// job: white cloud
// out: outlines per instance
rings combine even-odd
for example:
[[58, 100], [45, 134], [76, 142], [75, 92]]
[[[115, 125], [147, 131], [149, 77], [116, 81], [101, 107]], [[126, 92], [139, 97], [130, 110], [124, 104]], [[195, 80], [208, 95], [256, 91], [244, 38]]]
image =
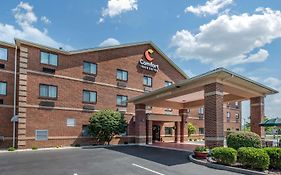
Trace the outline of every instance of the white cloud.
[[233, 0], [209, 0], [203, 5], [199, 5], [195, 7], [191, 6], [190, 6], [185, 9], [185, 13], [189, 13], [188, 12], [198, 15], [202, 15], [205, 16], [209, 14], [212, 15], [219, 13], [219, 10], [222, 9], [228, 5], [232, 4], [233, 2]]
[[254, 14], [250, 15], [246, 13], [239, 15], [231, 15], [225, 14], [220, 16], [208, 23], [200, 26], [199, 33], [193, 34], [187, 30], [177, 31], [175, 35], [172, 37], [171, 46], [176, 48], [175, 56], [188, 60], [194, 59], [206, 64], [211, 64], [214, 66], [226, 66], [249, 63], [256, 62], [261, 62], [267, 59], [269, 54], [266, 50], [262, 49], [266, 44], [270, 44], [273, 40], [281, 37], [281, 11], [274, 11], [269, 8], [258, 8]]
[[[265, 112], [267, 116], [272, 117], [280, 117], [281, 113], [281, 108], [280, 110], [281, 102], [281, 93], [279, 93], [277, 94], [271, 95], [266, 97], [265, 102]], [[268, 86], [273, 88], [278, 91], [281, 92], [281, 80], [275, 77], [269, 77], [265, 79], [264, 79], [263, 83]]]
[[100, 44], [99, 46], [101, 47], [112, 46], [116, 45], [120, 45], [120, 42], [117, 40], [113, 38], [109, 38], [105, 40], [101, 43]]
[[24, 39], [26, 40], [38, 43], [57, 48], [62, 47], [67, 50], [69, 50], [73, 49], [71, 46], [58, 42], [49, 36], [48, 37], [48, 33], [47, 29], [42, 30], [42, 31], [34, 26], [34, 23], [35, 25], [37, 21], [37, 17], [35, 14], [33, 10], [33, 5], [32, 7], [29, 3], [21, 2], [17, 5], [17, 7], [12, 10], [17, 24], [19, 25], [19, 29], [14, 26], [9, 24], [5, 24], [0, 22], [0, 40], [2, 40], [8, 42], [13, 42], [15, 37], [16, 38]]
[[138, 8], [137, 0], [108, 0], [107, 7], [102, 10], [101, 18], [100, 18], [98, 23], [100, 23], [104, 22], [104, 18], [107, 17], [107, 16], [112, 18], [113, 17], [121, 15], [123, 13], [131, 11], [137, 10]]
[[42, 22], [46, 24], [50, 24], [51, 23], [50, 18], [49, 20], [46, 16], [42, 16], [41, 19]]

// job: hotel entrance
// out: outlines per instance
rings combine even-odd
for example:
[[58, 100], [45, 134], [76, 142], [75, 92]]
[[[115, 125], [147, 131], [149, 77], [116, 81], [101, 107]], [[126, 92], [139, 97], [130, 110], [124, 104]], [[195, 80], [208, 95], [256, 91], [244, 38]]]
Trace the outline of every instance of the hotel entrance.
[[160, 141], [160, 126], [158, 125], [153, 125], [152, 130], [152, 140], [153, 142], [158, 141]]

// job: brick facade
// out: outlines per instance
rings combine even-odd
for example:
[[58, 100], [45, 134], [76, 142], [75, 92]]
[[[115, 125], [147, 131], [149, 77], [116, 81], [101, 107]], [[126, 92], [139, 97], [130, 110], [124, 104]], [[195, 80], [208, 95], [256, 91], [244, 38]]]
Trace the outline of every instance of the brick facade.
[[[17, 144], [19, 148], [30, 148], [33, 146], [41, 147], [66, 146], [80, 144], [92, 144], [96, 143], [95, 139], [82, 135], [83, 126], [87, 125], [90, 117], [95, 111], [109, 108], [115, 110], [125, 110], [125, 117], [128, 123], [127, 136], [117, 136], [112, 140], [112, 144], [122, 143], [126, 142], [131, 143], [142, 143], [151, 142], [150, 138], [146, 141], [146, 134], [151, 135], [150, 131], [146, 132], [146, 128], [150, 128], [155, 124], [159, 124], [161, 129], [160, 135], [163, 141], [175, 141], [175, 132], [181, 132], [175, 126], [175, 122], [163, 123], [152, 122], [146, 124], [146, 110], [142, 104], [136, 108], [132, 103], [125, 107], [120, 107], [116, 105], [116, 96], [121, 94], [130, 98], [143, 94], [146, 89], [153, 90], [166, 86], [164, 81], [177, 82], [186, 78], [177, 70], [158, 52], [154, 52], [154, 63], [159, 65], [160, 70], [157, 73], [139, 68], [138, 63], [140, 59], [144, 59], [144, 52], [150, 48], [155, 49], [149, 44], [142, 44], [116, 48], [88, 51], [84, 51], [70, 54], [63, 51], [48, 48], [26, 43], [21, 43], [18, 48], [18, 53], [17, 62], [18, 66], [17, 99], [17, 112], [19, 116], [19, 121], [17, 125]], [[13, 99], [15, 46], [0, 44], [0, 47], [8, 49], [8, 61], [0, 60], [0, 64], [5, 65], [5, 68], [0, 69], [0, 81], [7, 82], [7, 96], [0, 96], [4, 103], [0, 105], [0, 136], [4, 136], [5, 140], [0, 142], [0, 147], [7, 147], [12, 145], [12, 124], [10, 120], [13, 115]], [[39, 84], [45, 84], [57, 86], [58, 90], [56, 99], [43, 98], [39, 96]], [[40, 52], [42, 51], [58, 55], [58, 66], [53, 66], [40, 63]], [[97, 74], [93, 76], [94, 81], [85, 80], [85, 77], [90, 75], [83, 73], [83, 61], [97, 63]], [[82, 99], [82, 94], [83, 90], [97, 91], [97, 103], [93, 104], [84, 103]], [[120, 81], [116, 79], [116, 73], [117, 69], [128, 70], [128, 81], [121, 83], [125, 83], [125, 87], [118, 85]], [[40, 141], [36, 140], [35, 130], [48, 130], [48, 140], [44, 141]], [[152, 77], [153, 81], [152, 87], [147, 88], [143, 83], [143, 75]], [[178, 122], [176, 126], [183, 128], [184, 138], [177, 138], [177, 140], [187, 140], [187, 129], [184, 123]], [[165, 127], [173, 127], [172, 135], [165, 137]], [[166, 113], [165, 109], [153, 107], [151, 112], [156, 113]], [[75, 119], [75, 127], [69, 127], [66, 123], [68, 118]], [[47, 73], [42, 70], [45, 68], [54, 69], [56, 73]], [[179, 110], [173, 110], [170, 114], [179, 115]], [[193, 123], [197, 127], [202, 124], [201, 120]], [[188, 115], [190, 122], [194, 121], [192, 115]], [[46, 106], [45, 103], [52, 103], [54, 106]], [[91, 108], [85, 111], [85, 106]], [[135, 135], [142, 135], [136, 139]], [[239, 127], [229, 124], [235, 128]], [[139, 118], [134, 116], [143, 116]]]
[[209, 147], [222, 146], [224, 145], [224, 136], [223, 111], [223, 85], [218, 83], [214, 83], [205, 86], [205, 99], [204, 103], [205, 109], [205, 145]]

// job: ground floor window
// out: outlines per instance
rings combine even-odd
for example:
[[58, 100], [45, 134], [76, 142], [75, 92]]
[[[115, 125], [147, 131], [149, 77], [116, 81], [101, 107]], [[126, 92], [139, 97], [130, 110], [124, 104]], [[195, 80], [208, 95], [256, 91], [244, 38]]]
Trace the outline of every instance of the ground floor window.
[[173, 134], [172, 133], [173, 127], [165, 127], [165, 133], [166, 137], [168, 134], [169, 136]]
[[199, 134], [205, 134], [205, 129], [203, 128], [199, 128]]
[[48, 130], [36, 130], [35, 133], [35, 140], [40, 141], [48, 140]]
[[89, 130], [89, 126], [87, 125], [83, 125], [82, 128], [82, 136], [88, 137], [89, 136], [90, 136]]
[[74, 127], [76, 122], [74, 118], [68, 118], [67, 121], [67, 126], [70, 127]]

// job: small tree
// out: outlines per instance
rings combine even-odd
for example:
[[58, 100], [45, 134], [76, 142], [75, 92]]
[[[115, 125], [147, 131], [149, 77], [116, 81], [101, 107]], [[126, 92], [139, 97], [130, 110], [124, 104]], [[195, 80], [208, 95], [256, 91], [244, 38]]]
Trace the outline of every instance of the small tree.
[[193, 124], [189, 122], [187, 128], [188, 126], [188, 137], [192, 136], [191, 135], [191, 134], [195, 134], [196, 132], [196, 128]]
[[125, 131], [127, 124], [125, 120], [123, 115], [121, 115], [121, 113], [111, 110], [107, 109], [105, 110], [99, 111], [94, 114], [90, 119], [90, 123], [89, 128], [90, 134], [96, 137], [98, 142], [99, 143], [103, 143], [107, 142], [109, 144], [113, 137], [114, 136], [125, 132]]

